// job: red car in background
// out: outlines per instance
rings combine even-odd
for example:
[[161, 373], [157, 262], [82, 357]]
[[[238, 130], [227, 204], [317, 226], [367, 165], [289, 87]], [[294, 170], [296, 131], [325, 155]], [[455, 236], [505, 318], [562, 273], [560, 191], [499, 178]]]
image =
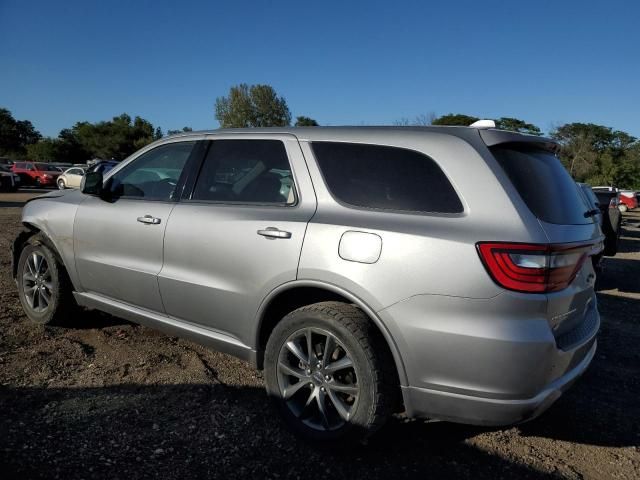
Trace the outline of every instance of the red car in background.
[[55, 166], [39, 162], [15, 162], [12, 167], [12, 171], [20, 176], [23, 186], [29, 185], [33, 185], [41, 187], [46, 187], [48, 186], [55, 187], [57, 178], [62, 173]]
[[[625, 206], [626, 206], [626, 210], [631, 210], [636, 208], [639, 206], [638, 203], [637, 192], [633, 191], [623, 190], [625, 191], [620, 191], [620, 203]], [[624, 211], [624, 207], [620, 209]]]

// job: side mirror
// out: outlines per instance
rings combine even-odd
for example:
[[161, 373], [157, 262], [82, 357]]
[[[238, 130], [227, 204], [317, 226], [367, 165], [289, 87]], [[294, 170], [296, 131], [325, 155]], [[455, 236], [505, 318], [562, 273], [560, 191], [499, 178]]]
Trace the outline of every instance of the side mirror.
[[103, 192], [103, 177], [102, 173], [98, 172], [87, 172], [83, 177], [81, 183], [81, 190], [83, 194], [94, 195], [101, 197]]

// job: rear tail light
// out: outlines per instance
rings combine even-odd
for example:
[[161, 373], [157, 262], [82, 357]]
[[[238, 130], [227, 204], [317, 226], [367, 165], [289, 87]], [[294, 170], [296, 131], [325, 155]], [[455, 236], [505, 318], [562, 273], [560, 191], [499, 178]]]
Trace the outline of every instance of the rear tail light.
[[489, 274], [496, 283], [504, 288], [515, 291], [531, 293], [543, 293], [561, 290], [569, 286], [574, 279], [584, 262], [592, 255], [599, 253], [603, 248], [602, 242], [584, 244], [531, 244], [492, 242], [480, 242], [476, 245], [480, 257]]

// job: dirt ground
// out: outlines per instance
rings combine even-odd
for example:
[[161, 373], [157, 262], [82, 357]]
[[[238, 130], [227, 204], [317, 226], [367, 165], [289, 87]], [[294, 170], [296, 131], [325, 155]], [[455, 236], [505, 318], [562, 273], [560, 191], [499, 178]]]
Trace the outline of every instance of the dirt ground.
[[597, 281], [602, 324], [597, 355], [586, 375], [543, 416], [529, 423], [504, 429], [486, 429], [439, 422], [409, 421], [397, 416], [367, 446], [348, 452], [325, 452], [297, 442], [283, 427], [267, 403], [260, 374], [239, 360], [113, 317], [88, 312], [75, 319], [75, 328], [46, 328], [30, 323], [22, 312], [10, 271], [9, 245], [20, 228], [20, 206], [25, 194], [0, 195], [0, 477], [5, 478], [98, 478], [119, 479], [160, 478], [368, 478], [540, 478], [547, 477], [607, 479], [640, 479], [640, 213], [627, 213], [620, 254], [605, 261], [605, 270]]

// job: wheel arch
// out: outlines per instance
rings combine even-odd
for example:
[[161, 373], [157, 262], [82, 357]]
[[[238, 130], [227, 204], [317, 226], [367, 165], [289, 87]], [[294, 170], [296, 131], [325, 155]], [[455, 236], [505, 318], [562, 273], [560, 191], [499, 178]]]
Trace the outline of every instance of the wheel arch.
[[29, 222], [23, 222], [24, 228], [17, 236], [13, 242], [11, 248], [12, 270], [12, 276], [15, 280], [17, 276], [18, 261], [23, 250], [29, 239], [36, 235], [40, 235], [44, 238], [46, 246], [53, 252], [57, 259], [65, 269], [67, 269], [64, 260], [55, 243], [47, 233], [36, 225]]
[[278, 322], [288, 313], [300, 307], [318, 302], [333, 300], [354, 304], [364, 312], [382, 336], [394, 360], [399, 382], [403, 386], [407, 386], [407, 377], [403, 361], [398, 348], [389, 331], [374, 310], [361, 299], [347, 290], [335, 285], [318, 281], [308, 280], [300, 280], [284, 284], [270, 292], [261, 304], [256, 315], [257, 321], [257, 329], [255, 338], [256, 362], [258, 368], [262, 370], [264, 361], [264, 349], [271, 332]]

